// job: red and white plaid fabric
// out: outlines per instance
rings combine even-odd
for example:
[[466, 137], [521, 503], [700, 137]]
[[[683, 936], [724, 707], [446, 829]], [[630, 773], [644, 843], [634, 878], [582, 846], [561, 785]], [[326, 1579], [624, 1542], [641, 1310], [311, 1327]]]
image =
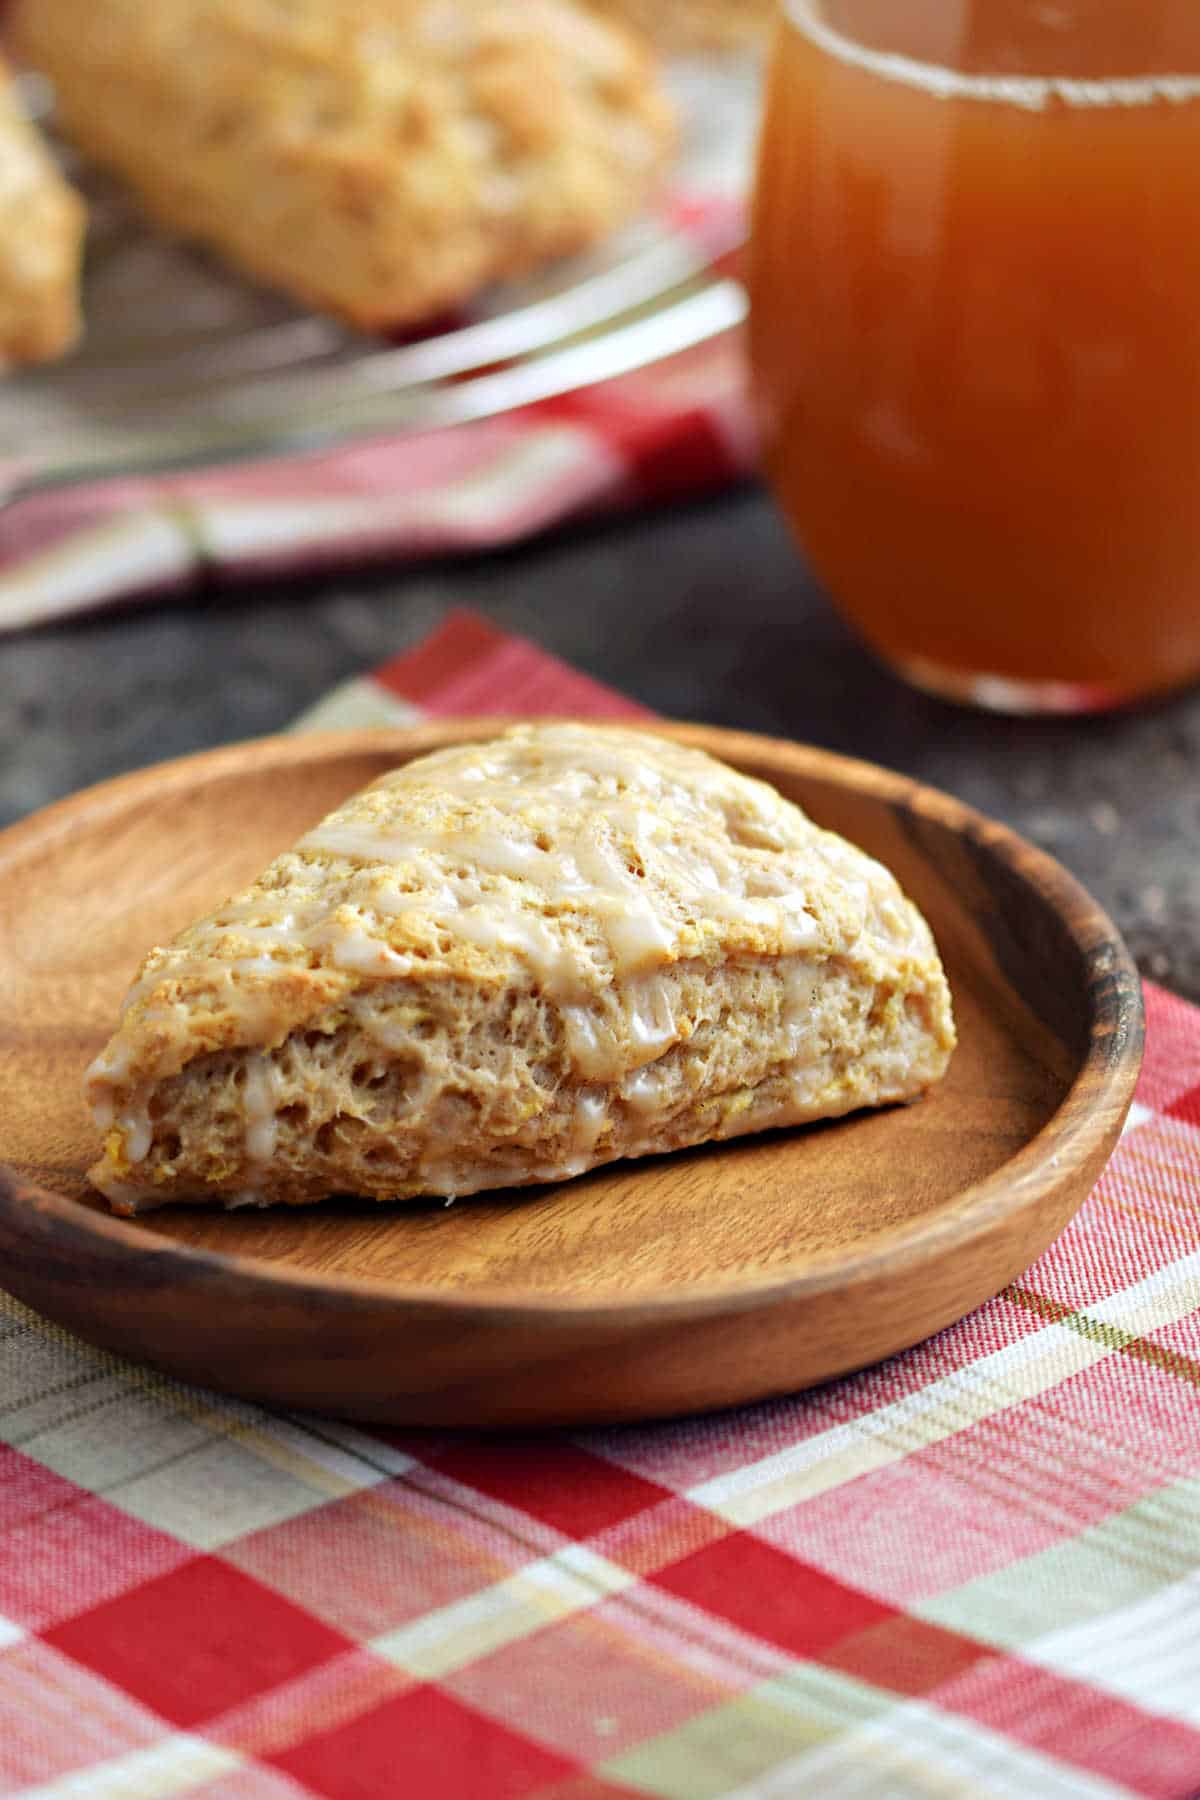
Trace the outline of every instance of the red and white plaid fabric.
[[111, 481], [42, 494], [0, 509], [0, 633], [35, 625], [129, 596], [167, 589], [187, 591], [205, 580], [294, 573], [343, 563], [483, 549], [522, 540], [565, 520], [724, 487], [755, 469], [755, 445], [739, 335], [731, 333], [647, 370], [486, 422], [417, 436], [366, 440], [315, 454], [185, 474]]
[[[812, 1393], [699, 1420], [528, 1440], [369, 1430], [229, 1401], [92, 1350], [0, 1295], [0, 1791], [46, 1796], [368, 1800], [751, 1800], [1110, 1799], [1121, 1794], [1180, 1800], [1200, 1790], [1200, 1010], [1151, 988], [1146, 1069], [1126, 1134], [1097, 1189], [1062, 1238], [1004, 1295], [904, 1357]], [[457, 614], [433, 640], [335, 696], [309, 721], [329, 724], [513, 709], [609, 717], [638, 709], [525, 643]]]

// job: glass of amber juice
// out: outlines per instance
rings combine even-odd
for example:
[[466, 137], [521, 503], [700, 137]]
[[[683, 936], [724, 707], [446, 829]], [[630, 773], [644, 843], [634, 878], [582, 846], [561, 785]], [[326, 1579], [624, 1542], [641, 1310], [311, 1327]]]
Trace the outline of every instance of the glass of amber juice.
[[851, 622], [890, 664], [921, 687], [1003, 710], [1091, 710], [1124, 703], [1200, 676], [1200, 0], [787, 0], [768, 87], [750, 258], [751, 355], [770, 479], [816, 573]]

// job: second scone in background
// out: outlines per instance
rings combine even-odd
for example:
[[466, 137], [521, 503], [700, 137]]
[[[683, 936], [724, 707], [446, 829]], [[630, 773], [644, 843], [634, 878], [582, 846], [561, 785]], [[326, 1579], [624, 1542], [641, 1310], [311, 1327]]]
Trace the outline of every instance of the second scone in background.
[[483, 287], [594, 243], [643, 207], [665, 171], [676, 137], [653, 49], [642, 36], [570, 0], [289, 0], [104, 0], [16, 0], [10, 30], [20, 54], [54, 83], [57, 123], [85, 155], [119, 175], [162, 226], [207, 245], [247, 273], [366, 330], [413, 324], [464, 302]]

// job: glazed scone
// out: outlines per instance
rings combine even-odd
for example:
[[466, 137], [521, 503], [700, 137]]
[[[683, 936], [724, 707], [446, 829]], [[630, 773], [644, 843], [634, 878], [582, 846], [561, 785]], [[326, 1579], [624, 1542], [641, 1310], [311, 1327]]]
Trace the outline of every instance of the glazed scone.
[[387, 328], [419, 320], [464, 300], [485, 285], [587, 246], [638, 210], [658, 177], [674, 138], [670, 107], [660, 91], [651, 53], [634, 35], [561, 0], [255, 0], [16, 0], [11, 29], [22, 52], [54, 81], [61, 124], [84, 151], [128, 180], [150, 212], [170, 229], [203, 242], [254, 276], [364, 328]]
[[811, 821], [777, 793], [694, 750], [644, 732], [571, 724], [517, 727], [495, 741], [436, 752], [387, 775], [328, 817], [250, 887], [145, 961], [115, 1035], [88, 1073], [87, 1093], [105, 1148], [90, 1177], [118, 1212], [131, 1214], [172, 1201], [303, 1204], [343, 1191], [384, 1201], [562, 1179], [607, 1162], [915, 1098], [943, 1075], [954, 1043], [950, 996], [929, 928], [883, 866]]
[[63, 178], [33, 123], [26, 116], [15, 81], [0, 60], [0, 366], [47, 361], [62, 355], [74, 344], [80, 329], [79, 274], [86, 220], [83, 202]]
[[678, 50], [704, 48], [731, 49], [761, 42], [776, 12], [779, 0], [587, 0], [587, 4], [595, 11], [633, 26], [667, 47]]

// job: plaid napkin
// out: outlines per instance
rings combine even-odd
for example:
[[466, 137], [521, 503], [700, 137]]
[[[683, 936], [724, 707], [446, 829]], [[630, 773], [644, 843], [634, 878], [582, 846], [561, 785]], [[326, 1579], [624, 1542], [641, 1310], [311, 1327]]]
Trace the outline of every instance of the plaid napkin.
[[[887, 1364], [805, 1395], [698, 1420], [529, 1440], [358, 1428], [225, 1400], [92, 1350], [0, 1295], [0, 1789], [48, 1796], [468, 1800], [696, 1800], [834, 1797], [1090, 1800], [1129, 1794], [1184, 1800], [1200, 1783], [1200, 1011], [1151, 988], [1146, 1068], [1124, 1140], [1094, 1193], [1062, 1238], [1010, 1289], [959, 1325]], [[631, 706], [528, 645], [457, 614], [431, 642], [327, 700], [309, 725], [491, 711], [498, 691], [517, 709], [624, 717]]]
[[[573, 518], [624, 509], [727, 486], [755, 468], [756, 450], [739, 334], [730, 333], [641, 371], [480, 423], [420, 434], [361, 439], [323, 451], [168, 475], [98, 481], [0, 503], [0, 634], [152, 591], [193, 589], [205, 581], [281, 575], [383, 558], [404, 559], [492, 547], [520, 540]], [[757, 90], [753, 66], [685, 64], [670, 69], [688, 126], [679, 178], [661, 201], [662, 220], [720, 262], [741, 231]], [[0, 443], [0, 483], [20, 473], [20, 442]]]
[[360, 441], [321, 453], [170, 476], [117, 480], [42, 494], [0, 509], [0, 632], [32, 626], [123, 598], [162, 589], [185, 591], [207, 580], [285, 575], [343, 563], [477, 550], [518, 541], [564, 521], [724, 487], [754, 470], [755, 444], [738, 334], [729, 334], [649, 369], [482, 423], [411, 436]]

